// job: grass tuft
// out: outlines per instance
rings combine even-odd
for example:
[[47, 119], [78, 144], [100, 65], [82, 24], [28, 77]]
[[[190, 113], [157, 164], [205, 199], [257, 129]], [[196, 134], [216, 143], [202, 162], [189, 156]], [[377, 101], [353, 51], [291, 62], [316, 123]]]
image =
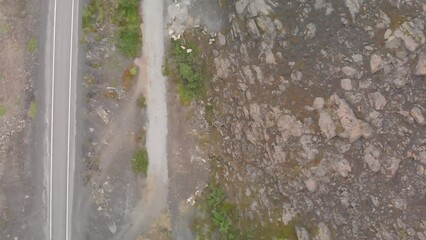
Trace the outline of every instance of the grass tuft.
[[6, 106], [2, 105], [0, 105], [0, 117], [4, 116], [7, 112], [7, 110]]
[[141, 109], [146, 107], [146, 98], [142, 95], [140, 95], [137, 100], [137, 105], [140, 109], [141, 107]]
[[172, 70], [177, 79], [178, 83], [178, 93], [182, 102], [185, 103], [198, 99], [204, 95], [205, 89], [205, 85], [203, 77], [203, 69], [201, 57], [199, 56], [199, 52], [198, 48], [195, 43], [191, 42], [184, 43], [186, 42], [181, 39], [177, 40], [172, 40], [170, 48], [170, 56], [173, 61], [173, 68]]
[[148, 155], [146, 150], [144, 149], [140, 149], [136, 151], [133, 154], [131, 162], [133, 171], [137, 174], [142, 173], [146, 175], [147, 173], [149, 160], [148, 162]]
[[38, 43], [36, 38], [32, 37], [31, 36], [29, 40], [28, 40], [26, 48], [28, 52], [32, 54], [36, 52], [38, 48]]
[[36, 105], [35, 101], [32, 101], [28, 110], [27, 115], [27, 116], [33, 120], [34, 120], [36, 115], [37, 109], [37, 103]]

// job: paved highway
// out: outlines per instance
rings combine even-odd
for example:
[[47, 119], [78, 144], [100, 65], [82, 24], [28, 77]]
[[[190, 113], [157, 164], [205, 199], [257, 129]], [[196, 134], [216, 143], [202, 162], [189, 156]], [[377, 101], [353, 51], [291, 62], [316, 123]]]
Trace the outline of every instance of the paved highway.
[[75, 151], [75, 112], [76, 102], [77, 68], [78, 20], [78, 4], [79, 0], [50, 0], [49, 15], [49, 20], [46, 58], [47, 56], [46, 76], [48, 77], [46, 90], [50, 90], [51, 95], [50, 102], [47, 103], [47, 108], [50, 113], [47, 130], [50, 134], [48, 143], [47, 178], [48, 205], [47, 236], [52, 240], [67, 240], [71, 239], [71, 230], [72, 196], [74, 169]]

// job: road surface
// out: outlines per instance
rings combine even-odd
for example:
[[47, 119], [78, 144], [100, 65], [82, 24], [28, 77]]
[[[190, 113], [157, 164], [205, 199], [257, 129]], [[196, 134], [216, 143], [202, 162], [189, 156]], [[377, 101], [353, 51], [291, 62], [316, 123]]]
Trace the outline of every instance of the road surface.
[[47, 232], [48, 239], [55, 240], [65, 240], [72, 239], [70, 230], [73, 182], [75, 151], [75, 113], [77, 74], [76, 68], [77, 64], [78, 24], [78, 0], [51, 0], [49, 10], [49, 26], [47, 40], [46, 64], [47, 90], [50, 90], [50, 101], [46, 103], [49, 114], [47, 128], [49, 140], [47, 150], [47, 177], [48, 207]]

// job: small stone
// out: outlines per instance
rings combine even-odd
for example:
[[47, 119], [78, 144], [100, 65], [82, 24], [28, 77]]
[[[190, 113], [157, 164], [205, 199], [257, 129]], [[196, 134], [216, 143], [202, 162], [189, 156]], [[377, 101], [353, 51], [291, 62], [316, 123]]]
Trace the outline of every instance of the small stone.
[[345, 159], [341, 159], [337, 164], [337, 171], [341, 176], [345, 178], [348, 177], [349, 173], [351, 172], [351, 168], [350, 163]]
[[304, 181], [306, 187], [309, 192], [311, 192], [311, 193], [316, 191], [317, 187], [317, 183], [314, 179], [310, 178]]
[[312, 23], [308, 23], [310, 24], [307, 24], [305, 31], [305, 39], [311, 39], [315, 37], [316, 31], [316, 26]]
[[369, 102], [372, 107], [376, 110], [382, 110], [384, 106], [385, 106], [387, 102], [385, 98], [382, 94], [378, 92], [376, 92], [368, 94]]
[[336, 136], [336, 126], [331, 116], [328, 112], [324, 111], [322, 111], [321, 110], [319, 119], [318, 124], [320, 128], [322, 133], [327, 139], [328, 140]]
[[330, 230], [325, 223], [321, 222], [318, 225], [319, 232], [318, 235], [318, 239], [321, 240], [331, 240], [331, 232]]
[[367, 164], [371, 171], [376, 172], [377, 172], [380, 170], [382, 163], [380, 150], [373, 145], [368, 145], [364, 150], [364, 160]]
[[324, 106], [325, 101], [324, 98], [320, 97], [317, 97], [314, 99], [313, 108], [317, 110], [319, 109], [322, 109]]
[[418, 76], [426, 76], [426, 52], [423, 52], [419, 55], [417, 64], [415, 70], [414, 74]]
[[352, 67], [346, 66], [342, 68], [342, 72], [348, 77], [354, 77], [356, 74], [356, 69], [355, 69]]
[[350, 79], [342, 79], [341, 81], [341, 85], [342, 89], [347, 90], [345, 91], [349, 91], [352, 90], [352, 86], [351, 81]]
[[419, 125], [423, 125], [425, 122], [425, 121], [424, 117], [420, 108], [416, 107], [415, 107], [411, 109], [410, 114]]
[[383, 67], [383, 63], [382, 59], [379, 55], [375, 54], [373, 54], [370, 59], [370, 66], [372, 74], [376, 73], [378, 71]]
[[306, 229], [302, 227], [296, 226], [296, 231], [297, 239], [300, 240], [310, 240], [309, 235]]
[[386, 175], [390, 178], [394, 176], [397, 171], [399, 167], [399, 165], [401, 161], [399, 158], [393, 157], [389, 157], [391, 158], [386, 159], [385, 163], [383, 165], [383, 169]]

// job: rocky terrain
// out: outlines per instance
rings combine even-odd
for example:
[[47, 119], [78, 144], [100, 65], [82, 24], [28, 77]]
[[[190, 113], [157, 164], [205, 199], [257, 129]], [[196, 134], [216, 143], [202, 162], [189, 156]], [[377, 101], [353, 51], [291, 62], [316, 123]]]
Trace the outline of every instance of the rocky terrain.
[[0, 4], [0, 117], [0, 239], [33, 239], [42, 238], [42, 221], [33, 221], [43, 219], [44, 209], [42, 208], [43, 164], [41, 156], [34, 151], [34, 146], [42, 146], [42, 140], [35, 137], [33, 126], [39, 126], [32, 121], [38, 116], [35, 95], [36, 86], [40, 86], [40, 76], [43, 71], [36, 66], [40, 61], [40, 54], [43, 50], [38, 45], [38, 41], [42, 36], [39, 24], [44, 21], [40, 16], [42, 11], [40, 7], [47, 4], [31, 1], [14, 1], [2, 0]]
[[[210, 151], [213, 179], [224, 190], [224, 201], [236, 207], [225, 218], [230, 226], [222, 228], [212, 221], [198, 227], [196, 233], [200, 239], [321, 239], [426, 239], [426, 120], [426, 55], [425, 34], [426, 2], [411, 0], [383, 0], [377, 1], [347, 0], [343, 1], [309, 0], [278, 1], [272, 0], [225, 1], [229, 22], [219, 32], [211, 33], [210, 47], [205, 47], [204, 54], [211, 56], [214, 76], [207, 80], [207, 98], [197, 104], [207, 106], [207, 111], [199, 113], [210, 120], [210, 136], [218, 135], [215, 151]], [[179, 21], [189, 23], [175, 16], [170, 32], [175, 38], [179, 29], [174, 24]], [[208, 213], [199, 218], [206, 220]]]

